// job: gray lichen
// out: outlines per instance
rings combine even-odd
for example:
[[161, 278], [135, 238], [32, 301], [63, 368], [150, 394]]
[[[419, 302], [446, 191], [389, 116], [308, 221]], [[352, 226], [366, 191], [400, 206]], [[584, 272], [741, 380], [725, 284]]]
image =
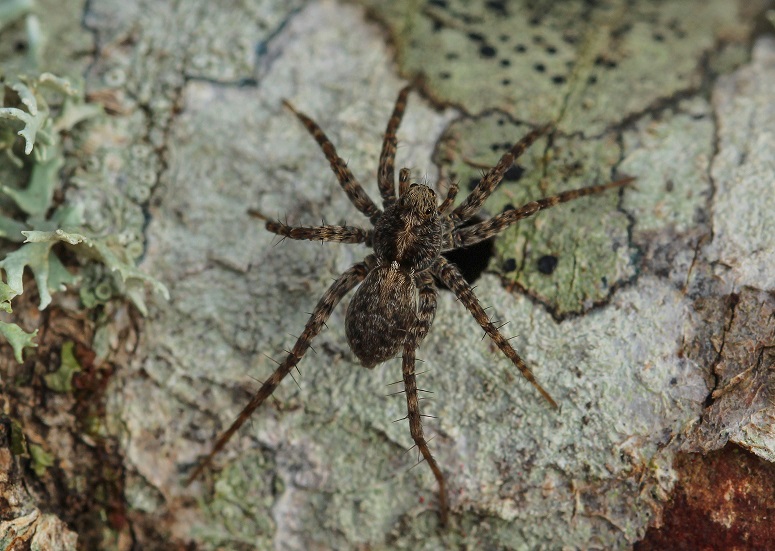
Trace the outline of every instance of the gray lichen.
[[[495, 242], [496, 258], [492, 270], [504, 274], [504, 280], [516, 285], [545, 304], [558, 317], [586, 311], [607, 299], [612, 289], [634, 276], [637, 252], [628, 242], [628, 217], [618, 209], [619, 194], [614, 191], [602, 195], [583, 199], [550, 210], [518, 224], [501, 235]], [[555, 136], [550, 147], [544, 139], [535, 144], [519, 160], [484, 207], [487, 213], [496, 214], [507, 208], [517, 207], [536, 199], [572, 189], [605, 183], [614, 179], [622, 154], [616, 134], [611, 133], [594, 140], [585, 140], [574, 137]], [[458, 120], [447, 131], [449, 145], [440, 145], [442, 166], [450, 179], [461, 182], [464, 192], [469, 192], [481, 177], [483, 171], [496, 163], [501, 154], [519, 137], [525, 134], [529, 126], [514, 124], [505, 113], [494, 112], [485, 116]], [[543, 264], [547, 258], [551, 264], [548, 270]]]
[[775, 40], [767, 36], [756, 43], [751, 64], [720, 79], [713, 95], [713, 103], [718, 120], [718, 150], [713, 160], [710, 174], [715, 185], [713, 200], [713, 239], [703, 251], [711, 265], [713, 279], [722, 290], [717, 301], [706, 301], [700, 310], [708, 326], [716, 385], [701, 421], [695, 426], [685, 448], [706, 451], [717, 449], [731, 441], [770, 461], [775, 461], [775, 434], [772, 421], [775, 417], [775, 409], [772, 400], [775, 335], [774, 319], [775, 261], [775, 223], [771, 214], [775, 208], [772, 188], [775, 165], [771, 153], [775, 139], [771, 132], [775, 118], [769, 90], [775, 75]]
[[577, 1], [547, 4], [526, 1], [494, 2], [450, 0], [422, 3], [409, 1], [387, 2], [360, 1], [389, 26], [396, 43], [402, 70], [409, 74], [420, 73], [427, 77], [427, 86], [434, 97], [463, 106], [469, 113], [480, 113], [494, 107], [535, 124], [548, 120], [558, 120], [561, 131], [597, 136], [629, 114], [638, 113], [677, 93], [698, 88], [703, 78], [701, 60], [712, 52], [719, 40], [741, 46], [748, 34], [739, 4], [722, 0], [655, 3], [614, 0], [592, 3]]
[[[381, 134], [401, 81], [381, 30], [360, 9], [331, 2], [245, 4], [224, 11], [216, 2], [193, 1], [180, 11], [172, 2], [90, 2], [83, 19], [97, 40], [97, 55], [86, 77], [90, 97], [101, 99], [113, 116], [94, 125], [81, 145], [87, 160], [73, 179], [67, 199], [85, 206], [84, 224], [97, 235], [116, 234], [144, 270], [169, 283], [171, 302], [152, 305], [135, 363], [128, 365], [111, 382], [106, 431], [119, 437], [125, 464], [128, 513], [168, 538], [202, 548], [627, 548], [657, 521], [675, 480], [671, 461], [686, 435], [706, 434], [692, 426], [712, 390], [713, 338], [753, 333], [723, 331], [729, 297], [738, 296], [757, 327], [754, 299], [772, 291], [767, 269], [772, 247], [765, 214], [771, 45], [762, 40], [748, 65], [745, 52], [750, 13], [733, 3], [554, 3], [548, 14], [534, 22], [530, 10], [491, 14], [482, 3], [430, 2], [420, 12], [411, 3], [369, 3], [398, 49], [398, 71], [427, 76], [423, 94], [413, 93], [400, 135], [399, 166], [410, 166], [416, 176], [436, 181], [431, 153], [465, 188], [479, 166], [493, 163], [492, 143], [513, 142], [526, 127], [556, 120], [558, 138], [524, 158], [520, 182], [507, 182], [487, 206], [492, 214], [510, 202], [610, 179], [619, 171], [639, 178], [635, 186], [613, 195], [585, 199], [522, 225], [498, 244], [498, 268], [519, 253], [529, 269], [544, 255], [558, 257], [555, 281], [534, 270], [511, 274], [530, 297], [504, 288], [501, 275], [485, 274], [476, 291], [494, 317], [509, 321], [514, 344], [562, 407], [550, 412], [506, 361], [480, 341], [479, 327], [449, 293], [440, 293], [436, 324], [419, 352], [427, 371], [421, 385], [432, 390], [431, 446], [450, 480], [453, 527], [439, 533], [435, 511], [435, 482], [405, 451], [410, 445], [402, 397], [384, 397], [399, 377], [399, 360], [366, 372], [345, 346], [342, 310], [336, 311], [300, 367], [217, 460], [210, 477], [185, 490], [180, 483], [305, 324], [307, 314], [335, 276], [365, 254], [366, 248], [287, 242], [277, 245], [247, 208], [287, 218], [294, 225], [363, 221], [345, 198], [317, 147], [280, 102], [285, 97], [317, 120], [373, 196]], [[763, 425], [745, 417], [732, 437], [765, 455], [772, 451]], [[727, 350], [741, 353], [720, 364], [717, 376], [746, 383], [745, 338]], [[731, 387], [717, 397], [718, 411], [764, 380], [765, 369], [752, 370], [754, 384]], [[95, 304], [110, 293], [99, 271], [89, 274]], [[745, 65], [715, 85], [709, 70]], [[460, 108], [434, 112], [423, 98], [429, 96]], [[142, 547], [157, 535], [140, 530], [133, 533]], [[706, 412], [704, 427], [716, 437], [714, 412]], [[584, 284], [567, 292], [568, 277]], [[709, 102], [702, 87], [714, 85]]]
[[[0, 117], [9, 123], [2, 127], [3, 137], [0, 146], [7, 155], [6, 162], [17, 169], [14, 182], [0, 183], [0, 193], [11, 201], [0, 206], [0, 226], [7, 241], [24, 243], [16, 250], [4, 248], [0, 266], [5, 274], [5, 282], [0, 281], [3, 309], [10, 313], [12, 299], [24, 292], [23, 273], [28, 268], [33, 274], [40, 298], [39, 308], [43, 311], [52, 301], [51, 293], [61, 291], [79, 279], [62, 264], [53, 247], [59, 242], [67, 244], [82, 258], [96, 260], [107, 267], [119, 293], [132, 299], [141, 311], [145, 312], [145, 283], [149, 282], [162, 294], [166, 293], [164, 286], [137, 270], [134, 264], [135, 259], [127, 255], [126, 243], [113, 236], [83, 235], [90, 232], [83, 216], [83, 204], [70, 201], [54, 206], [54, 191], [61, 188], [60, 170], [68, 161], [62, 138], [62, 133], [71, 131], [82, 121], [98, 117], [102, 112], [101, 106], [83, 102], [83, 92], [68, 80], [44, 73], [35, 78], [25, 77], [6, 83], [3, 96], [6, 106], [0, 108]], [[32, 345], [33, 333], [25, 333], [12, 323], [0, 321], [0, 332], [14, 348], [17, 360], [21, 361], [23, 347]], [[50, 106], [44, 93], [50, 89], [65, 99], [54, 107]], [[15, 134], [23, 139], [22, 153], [15, 152]], [[24, 176], [27, 171], [30, 175], [25, 183]]]
[[[252, 88], [193, 81], [182, 87], [183, 111], [170, 127], [169, 166], [149, 230], [150, 250], [146, 267], [174, 282], [171, 305], [159, 307], [144, 340], [143, 378], [126, 371], [115, 385], [111, 411], [125, 431], [128, 463], [138, 471], [137, 506], [196, 520], [198, 542], [205, 547], [272, 543], [285, 548], [340, 547], [359, 545], [423, 548], [458, 547], [485, 541], [495, 547], [534, 548], [568, 545], [623, 547], [639, 539], [673, 486], [671, 438], [698, 414], [708, 391], [701, 367], [680, 355], [682, 336], [692, 333], [693, 304], [670, 279], [646, 272], [612, 295], [607, 306], [558, 322], [540, 305], [504, 290], [497, 277], [484, 276], [476, 291], [497, 318], [510, 320], [514, 343], [563, 408], [559, 415], [548, 410], [521, 380], [505, 373], [508, 364], [481, 344], [474, 320], [447, 294], [442, 293], [434, 329], [419, 353], [428, 370], [421, 383], [435, 392], [427, 430], [436, 436], [431, 443], [448, 475], [458, 530], [435, 533], [434, 486], [431, 476], [402, 452], [411, 442], [405, 425], [390, 422], [406, 415], [401, 400], [384, 398], [399, 366], [391, 361], [371, 372], [356, 368], [342, 331], [342, 312], [335, 312], [294, 382], [286, 383], [218, 460], [212, 495], [200, 484], [189, 491], [207, 501], [206, 510], [188, 504], [178, 483], [184, 471], [207, 449], [215, 433], [234, 417], [256, 385], [250, 377], [265, 378], [275, 365], [269, 358], [288, 346], [333, 276], [364, 255], [366, 249], [288, 242], [278, 246], [246, 212], [249, 206], [302, 223], [359, 221], [313, 142], [279, 103], [285, 97], [319, 121], [371, 194], [381, 133], [400, 82], [392, 74], [379, 32], [363, 23], [361, 12], [326, 2], [302, 9], [271, 41]], [[611, 179], [613, 165], [644, 179], [644, 186], [625, 191], [622, 199], [595, 197], [574, 209], [573, 228], [595, 228], [603, 212], [613, 216], [622, 254], [610, 282], [630, 278], [635, 272], [626, 227], [637, 228], [645, 251], [648, 233], [692, 229], [707, 183], [709, 121], [707, 104], [700, 99], [680, 104], [674, 121], [665, 119], [665, 132], [674, 127], [694, 170], [675, 186], [674, 202], [661, 206], [656, 198], [665, 181], [644, 172], [648, 162], [659, 165], [672, 149], [647, 146], [655, 125], [648, 114], [620, 135], [588, 141], [563, 138], [549, 157], [547, 180], [530, 194], [549, 193], [570, 176], [570, 187]], [[484, 129], [497, 126], [497, 114], [448, 125], [454, 113], [434, 114], [413, 94], [400, 138], [399, 163], [434, 181], [429, 151], [444, 128], [461, 140], [458, 159], [468, 156], [485, 164], [493, 161]], [[523, 190], [509, 184], [489, 208], [522, 200]], [[524, 128], [508, 122], [498, 143], [516, 139]], [[170, 526], [171, 533], [185, 539], [191, 533], [181, 519]], [[575, 154], [585, 167], [574, 175], [563, 156]], [[544, 225], [550, 236], [568, 212]], [[668, 165], [685, 170], [686, 158], [675, 157]], [[491, 529], [486, 535], [474, 527], [485, 518]], [[160, 500], [148, 501], [148, 485], [160, 493]], [[255, 520], [254, 540], [242, 528]], [[161, 405], [156, 412], [143, 406], [150, 400]], [[308, 51], [331, 53], [311, 60]], [[265, 466], [258, 481], [255, 464]]]

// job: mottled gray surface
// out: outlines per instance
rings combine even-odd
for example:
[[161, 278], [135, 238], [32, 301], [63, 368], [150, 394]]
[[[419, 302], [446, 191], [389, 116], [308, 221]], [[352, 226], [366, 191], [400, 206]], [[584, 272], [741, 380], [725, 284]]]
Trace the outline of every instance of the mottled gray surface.
[[713, 160], [711, 175], [715, 184], [713, 229], [714, 239], [708, 253], [709, 259], [717, 265], [717, 275], [735, 291], [746, 285], [762, 289], [775, 289], [775, 194], [773, 190], [775, 175], [775, 159], [772, 154], [772, 144], [775, 137], [775, 105], [772, 100], [771, 82], [775, 75], [775, 44], [770, 36], [759, 42], [753, 50], [753, 59], [750, 65], [720, 79], [714, 91], [713, 102], [718, 120], [718, 151]]
[[[334, 315], [295, 379], [287, 382], [219, 458], [213, 495], [202, 482], [185, 491], [180, 485], [182, 471], [207, 450], [213, 436], [233, 418], [274, 364], [263, 355], [279, 356], [303, 327], [308, 312], [334, 276], [366, 252], [362, 247], [277, 242], [244, 212], [251, 206], [298, 223], [359, 221], [311, 138], [279, 104], [284, 96], [320, 122], [371, 193], [382, 131], [400, 81], [391, 73], [388, 50], [358, 10], [325, 2], [304, 8], [270, 43], [253, 89], [193, 81], [183, 86], [182, 112], [170, 127], [169, 168], [152, 212], [146, 269], [170, 281], [173, 300], [161, 306], [145, 331], [143, 377], [125, 371], [112, 409], [123, 426], [128, 461], [139, 473], [128, 488], [135, 507], [173, 512], [172, 531], [206, 546], [246, 544], [279, 548], [340, 547], [361, 544], [403, 546], [475, 545], [484, 536], [469, 524], [484, 515], [495, 529], [483, 540], [499, 547], [585, 546], [622, 547], [638, 539], [671, 486], [671, 438], [698, 415], [708, 390], [698, 365], [680, 356], [681, 343], [692, 335], [691, 303], [671, 279], [645, 275], [614, 295], [609, 306], [560, 323], [528, 299], [505, 292], [494, 276], [481, 278], [477, 292], [496, 318], [509, 320], [515, 344], [563, 408], [551, 412], [522, 380], [503, 377], [509, 366], [483, 342], [473, 320], [449, 294], [442, 293], [435, 328], [419, 352], [428, 370], [420, 385], [435, 392], [430, 411], [439, 418], [427, 424], [433, 448], [449, 477], [454, 526], [440, 536], [435, 533], [435, 482], [423, 466], [407, 471], [414, 462], [406, 424], [391, 422], [405, 415], [402, 397], [386, 398], [387, 384], [399, 378], [399, 361], [391, 361], [371, 372], [357, 367], [344, 341], [342, 309]], [[695, 222], [691, 202], [708, 187], [705, 175], [682, 178], [667, 205], [654, 198], [665, 183], [640, 168], [638, 157], [650, 153], [661, 174], [706, 173], [711, 151], [709, 106], [698, 99], [678, 105], [679, 115], [659, 123], [675, 144], [643, 149], [656, 124], [634, 125], [623, 156], [631, 174], [644, 177], [637, 190], [625, 192], [624, 207], [646, 233], [673, 224], [679, 232]], [[449, 117], [433, 113], [413, 94], [402, 132], [399, 164], [426, 170], [432, 145]]]
[[[168, 284], [172, 299], [154, 305], [133, 364], [121, 369], [109, 388], [108, 433], [119, 438], [125, 458], [129, 518], [143, 519], [132, 533], [142, 548], [159, 544], [157, 533], [204, 549], [479, 548], [629, 548], [658, 516], [674, 482], [671, 460], [686, 432], [697, 439], [696, 424], [714, 382], [711, 356], [684, 351], [716, 340], [699, 304], [752, 285], [771, 292], [772, 238], [772, 106], [766, 95], [774, 80], [772, 41], [760, 40], [752, 62], [718, 81], [709, 100], [696, 88], [706, 75], [698, 58], [714, 41], [698, 38], [697, 59], [661, 94], [646, 93], [620, 98], [638, 109], [615, 116], [613, 167], [639, 180], [618, 199], [588, 199], [575, 215], [601, 221], [600, 208], [626, 222], [627, 280], [601, 304], [558, 322], [541, 303], [504, 289], [500, 277], [488, 273], [478, 281], [477, 294], [495, 318], [505, 320], [514, 344], [562, 408], [552, 412], [486, 340], [470, 315], [448, 292], [441, 293], [435, 325], [419, 352], [427, 370], [418, 383], [434, 392], [425, 429], [450, 485], [451, 527], [437, 531], [436, 483], [425, 465], [416, 466], [406, 421], [403, 396], [385, 398], [400, 375], [399, 359], [368, 371], [360, 368], [345, 343], [342, 306], [336, 311], [293, 380], [287, 380], [216, 460], [216, 469], [188, 489], [182, 486], [186, 474], [276, 365], [266, 356], [279, 358], [301, 331], [310, 311], [335, 276], [367, 253], [365, 247], [288, 241], [280, 243], [246, 212], [252, 207], [295, 224], [366, 223], [345, 197], [313, 140], [280, 102], [285, 97], [319, 122], [373, 197], [381, 136], [401, 81], [381, 28], [367, 22], [363, 10], [331, 1], [287, 3], [95, 2], [87, 6], [84, 22], [94, 33], [98, 54], [87, 75], [90, 90], [112, 99], [114, 122], [96, 130], [101, 174], [137, 202], [150, 197], [147, 220], [130, 219], [148, 240], [142, 268]], [[414, 92], [399, 137], [398, 164], [436, 181], [431, 158], [436, 142], [461, 112], [435, 110]], [[758, 432], [755, 445], [764, 457], [772, 457], [771, 435]], [[486, 95], [475, 95], [472, 113], [490, 107]], [[590, 115], [568, 114], [569, 129]], [[535, 98], [557, 107], [557, 98]], [[98, 205], [97, 193], [83, 196]], [[770, 403], [758, 415], [772, 415]]]
[[775, 366], [775, 268], [775, 201], [775, 160], [772, 155], [775, 115], [770, 85], [775, 77], [775, 39], [768, 37], [757, 41], [750, 65], [720, 79], [714, 91], [713, 103], [718, 119], [718, 150], [713, 159], [711, 174], [715, 187], [713, 198], [713, 239], [706, 249], [716, 284], [733, 297], [731, 310], [724, 320], [724, 329], [711, 338], [712, 345], [720, 353], [713, 371], [717, 379], [712, 403], [694, 428], [686, 445], [687, 449], [706, 451], [719, 448], [731, 441], [769, 461], [775, 461], [775, 408], [772, 403], [775, 389], [772, 373]]

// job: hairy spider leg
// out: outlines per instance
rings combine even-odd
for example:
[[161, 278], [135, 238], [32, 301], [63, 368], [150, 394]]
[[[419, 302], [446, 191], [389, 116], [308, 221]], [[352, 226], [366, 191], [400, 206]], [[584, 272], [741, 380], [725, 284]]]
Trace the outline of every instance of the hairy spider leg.
[[406, 168], [402, 168], [399, 172], [399, 197], [404, 195], [409, 188], [411, 183], [411, 173], [410, 169]]
[[520, 207], [507, 210], [491, 219], [463, 228], [459, 228], [453, 231], [451, 248], [457, 248], [471, 245], [490, 238], [501, 232], [511, 225], [518, 221], [531, 216], [539, 211], [582, 197], [603, 192], [610, 189], [624, 186], [634, 181], [633, 177], [626, 177], [610, 183], [573, 190], [566, 191], [557, 195], [530, 202]]
[[380, 193], [383, 199], [383, 206], [385, 208], [395, 200], [395, 178], [394, 169], [395, 155], [397, 147], [397, 132], [404, 114], [406, 108], [408, 96], [411, 89], [411, 85], [407, 85], [399, 92], [392, 115], [388, 122], [385, 132], [379, 163], [378, 172], [378, 185]]
[[278, 220], [270, 220], [261, 215], [256, 211], [252, 211], [255, 216], [266, 220], [265, 226], [267, 230], [283, 237], [295, 240], [306, 240], [326, 242], [356, 243], [370, 243], [373, 231], [353, 226], [345, 226], [331, 225], [307, 227], [286, 225]]
[[432, 267], [433, 273], [450, 289], [473, 316], [482, 328], [503, 353], [507, 356], [527, 380], [533, 385], [552, 407], [557, 408], [557, 404], [544, 388], [539, 384], [530, 370], [507, 340], [490, 320], [471, 288], [455, 265], [449, 262], [443, 257], [439, 257]]
[[[459, 190], [458, 184], [454, 182], [451, 182], [448, 189], [446, 198], [444, 200], [439, 206], [438, 209], [439, 214], [444, 215], [450, 210], [453, 204]], [[437, 181], [437, 190], [439, 184]]]
[[415, 369], [415, 353], [420, 344], [427, 335], [434, 319], [437, 304], [436, 297], [436, 291], [431, 275], [426, 271], [418, 275], [418, 304], [417, 319], [408, 333], [404, 343], [402, 366], [403, 378], [407, 404], [407, 417], [409, 421], [411, 437], [436, 478], [439, 490], [439, 500], [440, 518], [442, 525], [446, 524], [448, 516], [448, 506], [445, 481], [443, 473], [431, 453], [423, 432], [422, 423], [422, 415], [419, 403]]
[[343, 159], [339, 157], [334, 146], [319, 126], [305, 114], [296, 110], [287, 100], [283, 100], [284, 105], [293, 112], [316, 141], [325, 155], [342, 188], [355, 207], [373, 222], [381, 215], [381, 211], [363, 189], [361, 185], [355, 178]]
[[336, 306], [344, 296], [363, 280], [376, 263], [376, 259], [371, 255], [362, 262], [357, 263], [342, 274], [329, 288], [316, 305], [307, 323], [303, 332], [286, 358], [282, 363], [263, 384], [232, 424], [218, 439], [210, 452], [199, 464], [186, 481], [186, 485], [190, 484], [210, 463], [213, 457], [222, 449], [235, 433], [251, 415], [274, 391], [281, 382], [301, 360], [310, 346], [311, 342], [320, 331]]
[[471, 193], [449, 214], [455, 225], [463, 224], [476, 214], [503, 178], [506, 172], [523, 153], [529, 147], [540, 137], [548, 132], [554, 126], [549, 124], [528, 133], [511, 147], [500, 159], [498, 163], [485, 174]]

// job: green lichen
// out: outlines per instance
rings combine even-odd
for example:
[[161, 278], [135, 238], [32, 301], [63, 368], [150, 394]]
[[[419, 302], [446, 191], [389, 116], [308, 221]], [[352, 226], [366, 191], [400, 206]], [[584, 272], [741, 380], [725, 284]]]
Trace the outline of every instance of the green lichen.
[[[24, 62], [29, 67], [36, 67], [40, 60], [42, 41], [40, 30], [40, 20], [34, 12], [34, 0], [3, 0], [0, 4], [0, 30], [5, 29], [20, 20], [24, 20], [24, 34], [26, 35], [27, 51]], [[10, 40], [6, 42], [14, 42]]]
[[0, 29], [1, 29], [14, 22], [22, 17], [31, 13], [33, 6], [32, 0], [4, 0], [0, 5]]
[[73, 350], [74, 344], [71, 340], [62, 345], [60, 360], [60, 367], [55, 371], [44, 376], [44, 380], [48, 388], [56, 392], [66, 393], [72, 391], [72, 379], [74, 374], [81, 371], [82, 369], [74, 355]]
[[[637, 176], [659, 173], [633, 158], [625, 170], [617, 170], [622, 156], [622, 123], [681, 93], [699, 89], [711, 68], [742, 62], [739, 54], [749, 34], [736, 3], [723, 1], [667, 3], [629, 2], [618, 0], [590, 3], [578, 0], [559, 3], [462, 1], [454, 0], [421, 3], [361, 1], [389, 30], [397, 49], [399, 66], [405, 75], [422, 75], [425, 92], [442, 103], [455, 105], [479, 118], [456, 124], [450, 175], [467, 191], [483, 170], [493, 165], [504, 150], [528, 129], [513, 122], [522, 121], [534, 126], [554, 121], [558, 132], [540, 166], [531, 169], [530, 156], [520, 163], [528, 172], [505, 182], [484, 207], [491, 213], [561, 191], [609, 181], [619, 173]], [[544, 303], [557, 317], [583, 312], [607, 300], [617, 285], [634, 277], [638, 251], [628, 240], [628, 221], [617, 192], [610, 192], [551, 209], [509, 230], [496, 240], [496, 260], [491, 267], [509, 282]], [[690, 190], [697, 176], [686, 177], [695, 167], [687, 167], [673, 178], [677, 190]], [[700, 196], [691, 203], [682, 204], [681, 226], [691, 225]], [[644, 193], [623, 192], [625, 207], [644, 201]], [[658, 217], [664, 208], [680, 208], [652, 195]], [[687, 159], [689, 152], [672, 148], [662, 139], [662, 149], [675, 151], [673, 157]], [[674, 192], [667, 201], [677, 204], [684, 196]], [[693, 131], [691, 117], [687, 117], [686, 127]]]
[[[166, 287], [158, 281], [139, 270], [127, 257], [127, 253], [123, 247], [110, 238], [92, 238], [76, 233], [69, 233], [60, 229], [51, 232], [29, 231], [22, 232], [27, 238], [26, 243], [49, 248], [60, 241], [70, 246], [82, 257], [96, 260], [105, 266], [114, 276], [113, 282], [122, 294], [130, 298], [142, 313], [146, 315], [147, 311], [144, 300], [145, 284], [149, 285], [166, 299], [170, 298]], [[99, 288], [96, 293], [100, 293]]]
[[12, 454], [16, 456], [27, 454], [27, 444], [22, 427], [19, 422], [14, 419], [10, 419], [11, 432], [10, 437], [9, 448]]
[[388, 28], [397, 47], [400, 67], [407, 74], [423, 73], [429, 92], [440, 100], [462, 106], [474, 114], [493, 107], [535, 123], [549, 119], [558, 120], [563, 131], [596, 135], [629, 114], [643, 111], [659, 99], [669, 97], [680, 91], [699, 87], [704, 57], [720, 42], [744, 42], [747, 35], [736, 3], [724, 0], [675, 2], [628, 2], [617, 0], [590, 3], [579, 0], [553, 3], [527, 1], [497, 2], [454, 0], [431, 2], [361, 0]]
[[[635, 250], [628, 245], [628, 218], [617, 209], [619, 193], [613, 190], [600, 195], [578, 199], [521, 221], [503, 233], [496, 243], [496, 258], [491, 267], [507, 279], [543, 302], [558, 316], [582, 312], [607, 298], [612, 288], [633, 275]], [[484, 206], [490, 215], [563, 191], [611, 182], [621, 153], [615, 133], [594, 141], [584, 141], [576, 137], [555, 136], [549, 148], [545, 138], [533, 145], [507, 173], [497, 191]], [[441, 147], [450, 163], [442, 161], [442, 167], [467, 191], [477, 185], [483, 170], [492, 166], [517, 138], [527, 133], [529, 127], [514, 122], [505, 114], [496, 112], [474, 119], [462, 119], [451, 126], [446, 144]]]
[[[62, 132], [70, 131], [81, 122], [101, 115], [102, 107], [84, 103], [82, 91], [69, 80], [44, 73], [37, 77], [23, 77], [4, 84], [4, 105], [0, 110], [0, 149], [4, 149], [11, 166], [17, 169], [8, 182], [0, 182], [0, 193], [5, 199], [0, 205], [0, 237], [11, 242], [24, 242], [20, 247], [5, 254], [0, 260], [0, 267], [5, 273], [0, 305], [7, 312], [11, 311], [10, 299], [24, 292], [23, 274], [26, 268], [32, 272], [40, 297], [39, 309], [45, 309], [51, 302], [53, 293], [61, 291], [79, 280], [78, 276], [64, 267], [54, 246], [63, 243], [74, 250], [80, 259], [97, 261], [106, 267], [112, 279], [111, 289], [131, 299], [144, 314], [147, 310], [144, 300], [145, 283], [149, 283], [166, 297], [166, 288], [135, 268], [136, 251], [117, 235], [96, 236], [84, 224], [83, 205], [63, 203], [55, 207], [53, 200], [55, 190], [60, 186], [60, 170], [67, 162], [61, 139]], [[26, 333], [5, 322], [0, 332], [13, 346], [17, 360], [21, 359], [21, 348], [29, 345], [34, 334]], [[61, 103], [53, 107], [49, 102], [50, 92], [61, 98]], [[24, 144], [21, 153], [16, 146], [18, 134]]]
[[23, 359], [23, 350], [26, 348], [32, 348], [37, 346], [33, 339], [37, 336], [37, 329], [31, 333], [26, 332], [17, 325], [12, 323], [8, 323], [0, 321], [0, 333], [8, 342], [12, 347], [14, 351], [14, 356], [17, 361], [21, 363]]
[[28, 446], [29, 453], [32, 460], [32, 468], [38, 477], [42, 477], [44, 475], [47, 468], [53, 466], [55, 462], [54, 456], [46, 451], [43, 447], [37, 444], [30, 444]]
[[[266, 474], [276, 470], [276, 465], [262, 453], [250, 453], [248, 460], [227, 467], [215, 483], [212, 501], [205, 505], [211, 518], [219, 519], [218, 527], [204, 526], [192, 529], [195, 535], [209, 541], [212, 545], [231, 547], [238, 545], [247, 545], [258, 548], [271, 547], [272, 536], [277, 529], [271, 515], [271, 508], [275, 500], [273, 489], [275, 484], [273, 477]], [[244, 484], [246, 477], [253, 483]]]
[[75, 283], [78, 279], [66, 269], [56, 255], [51, 250], [52, 243], [43, 242], [26, 245], [9, 254], [0, 262], [0, 266], [6, 273], [7, 284], [16, 295], [21, 295], [23, 291], [23, 271], [28, 267], [32, 272], [39, 291], [40, 299], [39, 309], [44, 310], [52, 300], [51, 293], [65, 290], [66, 285]]

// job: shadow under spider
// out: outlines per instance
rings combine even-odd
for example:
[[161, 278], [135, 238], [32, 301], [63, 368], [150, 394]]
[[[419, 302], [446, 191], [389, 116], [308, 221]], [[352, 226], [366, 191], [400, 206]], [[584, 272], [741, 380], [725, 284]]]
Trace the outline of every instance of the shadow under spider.
[[355, 207], [369, 219], [373, 227], [339, 226], [295, 227], [255, 214], [266, 221], [266, 230], [290, 239], [367, 244], [374, 252], [341, 274], [320, 299], [300, 336], [284, 360], [265, 382], [189, 477], [187, 483], [195, 479], [257, 408], [266, 400], [303, 357], [335, 307], [346, 294], [358, 287], [346, 312], [345, 326], [348, 344], [364, 367], [371, 368], [401, 352], [404, 389], [411, 437], [436, 478], [439, 490], [439, 509], [441, 524], [447, 524], [448, 504], [444, 475], [431, 453], [423, 432], [421, 411], [415, 372], [415, 352], [430, 330], [436, 312], [437, 280], [455, 294], [501, 351], [553, 408], [558, 405], [538, 382], [509, 342], [491, 321], [458, 267], [444, 255], [485, 242], [518, 221], [561, 203], [628, 184], [633, 178], [625, 178], [606, 184], [568, 191], [507, 210], [491, 218], [479, 221], [472, 221], [517, 158], [538, 138], [552, 129], [551, 125], [533, 130], [513, 145], [481, 179], [471, 193], [455, 207], [458, 186], [453, 183], [441, 204], [433, 189], [410, 181], [410, 169], [400, 169], [396, 195], [394, 160], [397, 144], [396, 133], [403, 116], [411, 86], [406, 86], [400, 92], [385, 132], [378, 168], [378, 186], [382, 201], [381, 210], [364, 191], [330, 141], [314, 121], [284, 101], [318, 143], [344, 191]]
[[[446, 260], [456, 266], [467, 283], [472, 284], [485, 272], [489, 266], [491, 260], [495, 253], [495, 237], [490, 237], [467, 247], [443, 252], [442, 255]], [[461, 227], [466, 227], [486, 220], [481, 215], [476, 215]], [[450, 291], [443, 282], [434, 277], [434, 280], [438, 288], [446, 291]]]

